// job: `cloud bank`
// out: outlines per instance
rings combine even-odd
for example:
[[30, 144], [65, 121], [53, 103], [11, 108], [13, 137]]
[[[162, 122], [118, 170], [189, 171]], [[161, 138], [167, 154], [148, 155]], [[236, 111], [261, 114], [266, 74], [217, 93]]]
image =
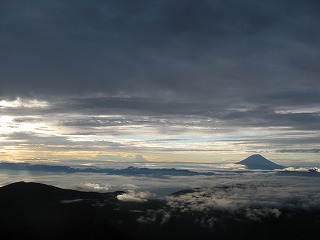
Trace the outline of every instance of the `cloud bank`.
[[306, 157], [310, 161], [315, 161], [318, 150], [320, 124], [319, 59], [320, 19], [318, 1], [278, 0], [262, 1], [240, 1], [206, 0], [199, 3], [192, 0], [149, 0], [99, 1], [33, 0], [26, 2], [19, 0], [3, 0], [0, 4], [0, 24], [1, 72], [0, 100], [1, 152], [5, 152], [4, 158], [11, 159], [30, 158], [65, 159], [69, 157], [93, 159], [97, 156], [122, 154], [122, 157], [139, 155], [151, 160], [169, 160], [173, 153], [180, 155], [173, 160], [199, 160], [199, 152], [208, 159], [210, 152], [222, 153], [222, 157], [253, 152], [267, 151], [301, 161]]
[[[227, 2], [219, 0], [207, 0], [200, 3], [189, 0], [142, 1], [104, 1], [94, 0], [89, 3], [83, 0], [75, 2], [61, 0], [53, 2], [49, 1], [32, 0], [27, 3], [17, 0], [12, 1], [6, 0], [1, 2], [1, 36], [1, 46], [7, 46], [3, 49], [1, 70], [2, 74], [2, 95], [74, 95], [101, 92], [111, 94], [138, 95], [150, 96], [161, 94], [198, 97], [204, 95], [208, 98], [222, 96], [235, 97], [249, 95], [248, 97], [269, 96], [277, 90], [273, 101], [289, 100], [297, 89], [301, 94], [316, 90], [319, 58], [319, 17], [318, 13], [319, 5], [317, 1], [245, 1]], [[313, 101], [311, 96], [304, 101]]]
[[209, 187], [201, 187], [177, 192], [167, 197], [166, 198], [167, 207], [159, 210], [151, 210], [137, 220], [138, 222], [146, 224], [168, 224], [175, 219], [193, 219], [194, 223], [199, 226], [213, 229], [224, 222], [233, 221], [263, 221], [266, 219], [290, 218], [302, 212], [307, 213], [314, 213], [320, 210], [320, 205], [319, 198], [320, 190], [316, 178], [282, 177], [264, 178], [266, 177], [250, 177], [246, 179], [235, 177], [231, 179], [219, 179]]

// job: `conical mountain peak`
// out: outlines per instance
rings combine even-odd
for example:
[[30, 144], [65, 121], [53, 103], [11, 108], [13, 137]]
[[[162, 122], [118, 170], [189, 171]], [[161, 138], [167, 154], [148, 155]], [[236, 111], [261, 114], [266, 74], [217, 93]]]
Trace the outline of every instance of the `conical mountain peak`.
[[254, 169], [269, 170], [280, 169], [284, 168], [284, 167], [273, 162], [267, 159], [261, 155], [259, 154], [254, 154], [241, 161], [236, 163], [236, 164], [240, 164], [244, 165], [249, 169]]

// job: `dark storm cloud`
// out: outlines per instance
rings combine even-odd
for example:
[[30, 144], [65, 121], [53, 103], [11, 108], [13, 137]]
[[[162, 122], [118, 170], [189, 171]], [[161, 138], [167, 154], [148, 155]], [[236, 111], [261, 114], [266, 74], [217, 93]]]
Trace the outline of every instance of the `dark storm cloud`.
[[319, 3], [315, 1], [234, 1], [209, 0], [200, 2], [188, 0], [144, 1], [102, 1], [98, 0], [88, 1], [83, 0], [77, 1], [3, 0], [1, 4], [0, 16], [1, 76], [1, 96], [16, 96], [77, 95], [98, 93], [113, 95], [138, 96], [155, 96], [177, 98], [181, 97], [214, 99], [223, 97], [244, 99], [252, 94], [307, 90], [319, 88], [318, 76], [319, 72]]

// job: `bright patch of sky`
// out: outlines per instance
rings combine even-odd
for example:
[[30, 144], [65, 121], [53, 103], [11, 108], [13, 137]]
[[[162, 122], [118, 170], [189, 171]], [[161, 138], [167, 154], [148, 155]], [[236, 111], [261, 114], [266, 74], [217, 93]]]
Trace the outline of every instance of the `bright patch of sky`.
[[[51, 103], [19, 98], [13, 101], [1, 100], [9, 109], [1, 109], [6, 115], [0, 116], [0, 136], [2, 160], [33, 159], [57, 160], [64, 161], [72, 159], [103, 160], [110, 160], [109, 156], [119, 156], [127, 160], [136, 160], [125, 156], [141, 155], [146, 161], [179, 161], [210, 162], [237, 161], [253, 153], [261, 152], [275, 156], [281, 161], [288, 161], [292, 158], [301, 161], [317, 161], [317, 145], [313, 143], [312, 138], [320, 137], [318, 132], [303, 130], [291, 130], [290, 127], [280, 126], [259, 127], [253, 126], [235, 126], [225, 123], [214, 124], [214, 119], [200, 118], [196, 116], [194, 120], [189, 116], [185, 118], [178, 115], [173, 115], [169, 117], [146, 115], [141, 117], [129, 114], [94, 114], [86, 114], [86, 109], [77, 109], [77, 113], [64, 113], [65, 109], [60, 109], [55, 102]], [[299, 154], [293, 154], [298, 147], [300, 151], [312, 151], [301, 159]], [[300, 140], [306, 137], [311, 138], [311, 142], [301, 144]]]

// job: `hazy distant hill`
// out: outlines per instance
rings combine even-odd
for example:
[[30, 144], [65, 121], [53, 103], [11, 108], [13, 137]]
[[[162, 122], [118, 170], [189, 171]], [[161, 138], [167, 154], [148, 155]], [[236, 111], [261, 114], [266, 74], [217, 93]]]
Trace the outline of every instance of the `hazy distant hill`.
[[254, 154], [245, 159], [241, 161], [236, 163], [236, 164], [240, 164], [244, 165], [249, 169], [271, 170], [278, 169], [282, 169], [286, 167], [277, 164], [265, 158], [259, 154]]
[[111, 175], [125, 175], [130, 176], [145, 175], [149, 175], [153, 177], [161, 177], [166, 175], [173, 176], [187, 176], [206, 175], [208, 176], [215, 174], [211, 172], [201, 172], [191, 171], [187, 169], [163, 168], [140, 168], [131, 166], [126, 168], [121, 169], [105, 168], [74, 168], [67, 166], [61, 166], [40, 164], [16, 163], [0, 162], [0, 169], [7, 170], [23, 171], [42, 172], [67, 173], [99, 173]]

